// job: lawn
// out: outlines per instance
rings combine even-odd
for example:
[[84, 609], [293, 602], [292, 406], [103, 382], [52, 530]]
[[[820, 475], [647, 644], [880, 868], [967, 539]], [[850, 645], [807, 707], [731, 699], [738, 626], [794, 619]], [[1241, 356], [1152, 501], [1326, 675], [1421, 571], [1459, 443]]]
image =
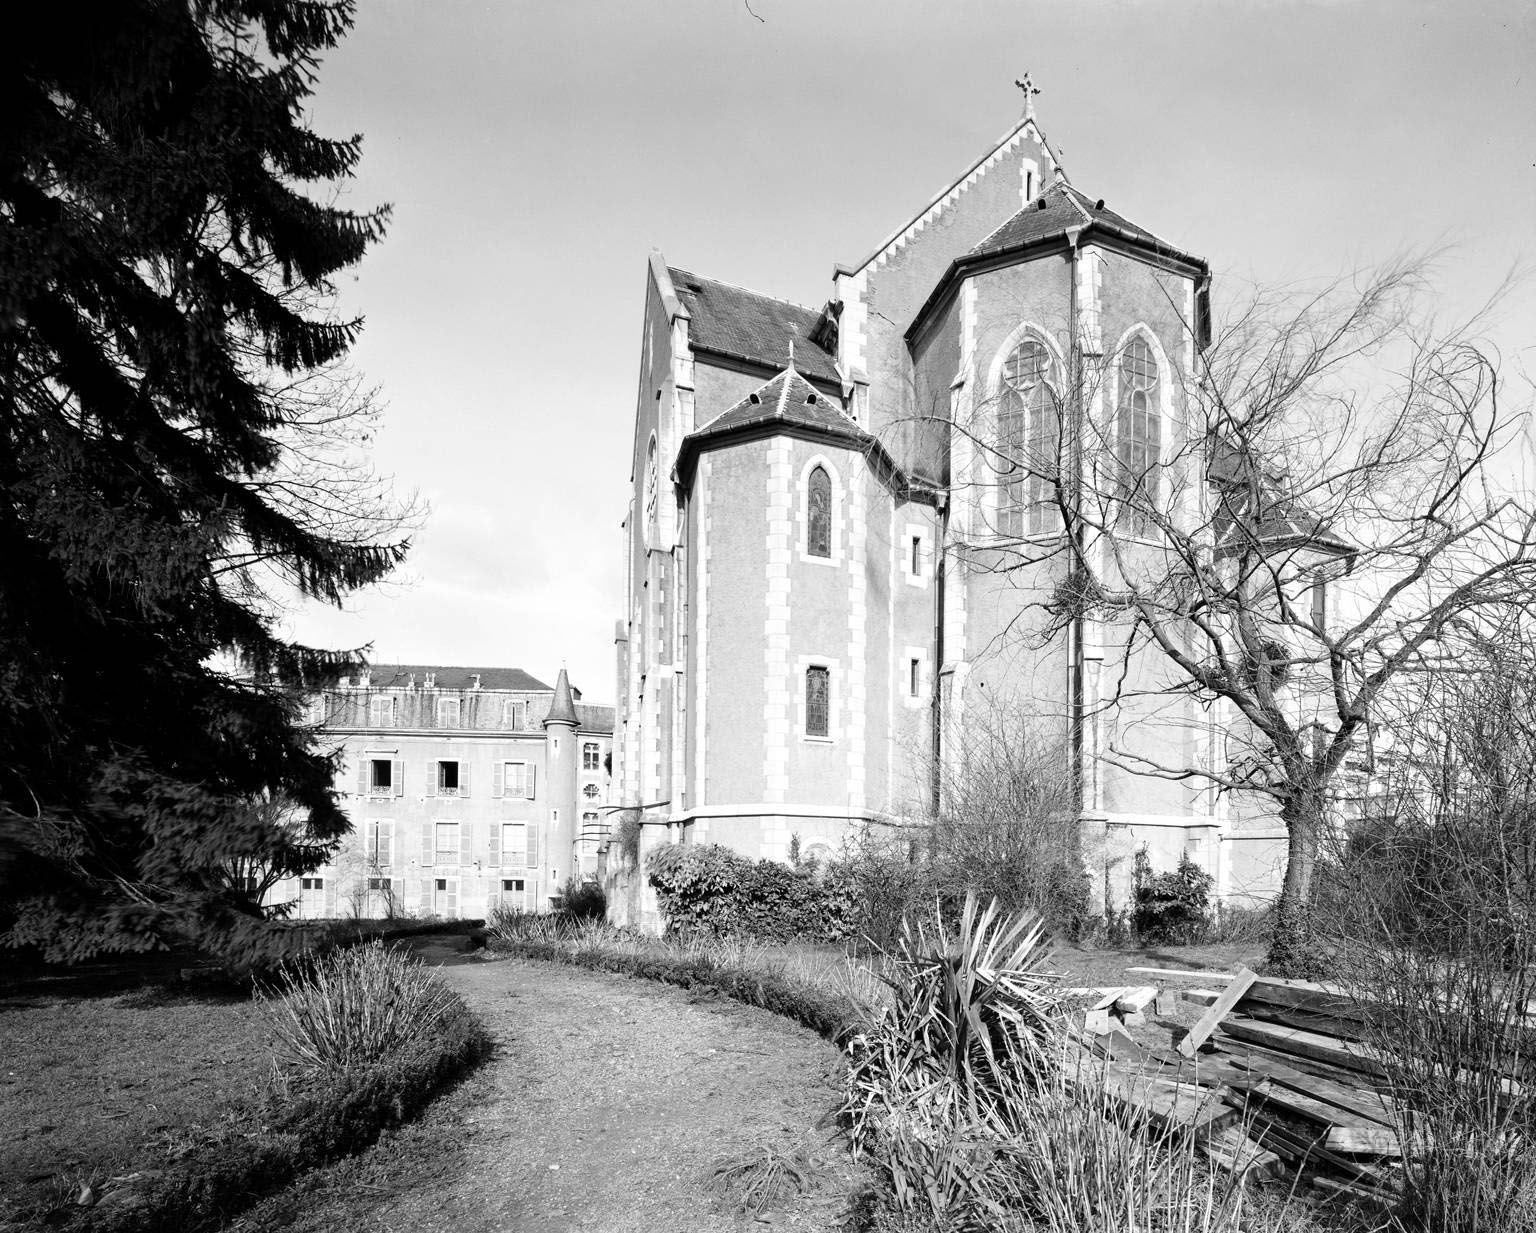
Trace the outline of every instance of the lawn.
[[132, 1172], [161, 1168], [180, 1141], [257, 1103], [268, 1069], [267, 1029], [259, 1007], [250, 1001], [169, 995], [146, 989], [128, 993], [81, 995], [58, 991], [7, 993], [0, 1000], [0, 1223], [40, 1216], [41, 1211], [78, 1196], [80, 1187]]

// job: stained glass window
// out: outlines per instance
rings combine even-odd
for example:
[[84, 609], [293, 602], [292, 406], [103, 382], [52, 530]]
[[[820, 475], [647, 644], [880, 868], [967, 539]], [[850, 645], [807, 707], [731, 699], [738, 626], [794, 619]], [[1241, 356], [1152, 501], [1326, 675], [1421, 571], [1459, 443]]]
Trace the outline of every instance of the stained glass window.
[[1133, 535], [1151, 534], [1157, 524], [1153, 515], [1159, 496], [1161, 460], [1161, 419], [1158, 406], [1159, 370], [1151, 347], [1143, 338], [1133, 338], [1122, 351], [1119, 368], [1119, 386], [1115, 436], [1116, 494], [1119, 505], [1119, 526]]
[[831, 557], [831, 481], [826, 469], [818, 465], [811, 470], [807, 483], [807, 551], [810, 556]]
[[829, 736], [829, 684], [830, 670], [823, 666], [811, 666], [806, 671], [806, 735], [811, 736]]
[[1059, 512], [1053, 502], [1060, 438], [1055, 362], [1044, 342], [1028, 337], [1017, 346], [1005, 365], [998, 409], [998, 452], [1002, 483], [997, 531], [1006, 536], [1049, 533], [1059, 528]]

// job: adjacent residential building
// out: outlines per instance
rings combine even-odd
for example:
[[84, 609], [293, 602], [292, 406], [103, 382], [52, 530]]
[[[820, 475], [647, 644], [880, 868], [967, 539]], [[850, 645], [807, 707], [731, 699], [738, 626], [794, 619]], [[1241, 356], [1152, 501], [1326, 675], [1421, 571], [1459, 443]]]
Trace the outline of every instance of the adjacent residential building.
[[548, 911], [568, 878], [595, 878], [608, 833], [613, 708], [585, 704], [562, 668], [553, 687], [520, 669], [378, 664], [312, 700], [312, 719], [323, 726], [340, 748], [339, 783], [354, 829], [330, 864], [303, 878], [279, 884], [270, 898], [298, 902], [300, 916], [437, 915], [447, 917], [483, 917], [497, 904], [529, 911]]
[[[835, 847], [851, 829], [893, 820], [919, 823], [939, 809], [943, 772], [967, 756], [967, 731], [993, 715], [1028, 716], [1079, 762], [1083, 853], [1095, 890], [1124, 903], [1133, 849], [1146, 845], [1160, 868], [1186, 850], [1215, 873], [1223, 895], [1264, 894], [1273, 889], [1283, 860], [1283, 833], [1266, 814], [1238, 810], [1199, 783], [1135, 774], [1100, 757], [1107, 744], [1185, 766], [1219, 754], [1215, 721], [1186, 694], [1170, 693], [1156, 655], [1119, 658], [1120, 640], [1084, 621], [1077, 637], [1051, 636], [1045, 618], [1065, 583], [1064, 556], [1049, 549], [1065, 533], [1049, 482], [1017, 461], [1062, 453], [1062, 407], [1080, 404], [1117, 465], [1182, 501], [1202, 482], [1169, 464], [1184, 446], [1184, 393], [1209, 334], [1209, 266], [1071, 183], [1029, 108], [1002, 138], [859, 262], [837, 266], [823, 307], [805, 306], [672, 265], [654, 252], [647, 267], [630, 494], [622, 528], [626, 587], [618, 630], [617, 802], [641, 811], [640, 850], [670, 840], [723, 843], [752, 856], [784, 858], [797, 837], [802, 850]], [[1127, 541], [1150, 540], [1150, 529], [1120, 522]]]

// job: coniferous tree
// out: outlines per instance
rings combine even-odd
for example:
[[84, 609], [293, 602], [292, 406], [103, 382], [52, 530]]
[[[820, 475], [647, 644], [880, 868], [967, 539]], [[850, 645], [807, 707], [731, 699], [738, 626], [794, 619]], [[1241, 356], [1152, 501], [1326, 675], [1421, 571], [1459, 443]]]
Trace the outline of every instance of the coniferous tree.
[[[299, 714], [298, 695], [333, 679], [353, 657], [294, 644], [275, 631], [284, 594], [333, 602], [388, 573], [406, 545], [286, 495], [287, 451], [304, 413], [303, 378], [338, 365], [361, 325], [321, 314], [334, 273], [355, 263], [382, 233], [387, 210], [353, 213], [315, 197], [354, 169], [361, 139], [328, 140], [308, 130], [303, 113], [321, 53], [335, 46], [353, 21], [351, 0], [62, 0], [29, 13], [30, 30], [0, 45], [0, 435], [0, 910], [12, 944], [36, 943], [65, 959], [190, 939], [240, 958], [261, 951], [269, 931], [233, 871], [255, 864], [299, 874], [320, 864], [348, 825], [332, 790], [333, 764]], [[220, 656], [236, 658], [240, 672], [220, 670]]]

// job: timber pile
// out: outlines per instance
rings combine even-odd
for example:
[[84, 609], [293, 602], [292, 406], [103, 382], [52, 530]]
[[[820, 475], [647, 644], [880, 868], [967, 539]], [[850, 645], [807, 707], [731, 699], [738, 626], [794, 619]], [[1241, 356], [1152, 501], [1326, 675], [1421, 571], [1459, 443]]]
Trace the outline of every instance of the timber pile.
[[[1116, 1019], [1119, 1003], [1102, 990], [1101, 1004], [1086, 1011], [1085, 1041], [1106, 1063], [1106, 1091], [1111, 1099], [1134, 1105], [1159, 1124], [1173, 1124], [1198, 1134], [1211, 1161], [1243, 1176], [1295, 1171], [1321, 1189], [1367, 1200], [1389, 1201], [1397, 1189], [1403, 1151], [1379, 1056], [1366, 1041], [1365, 1010], [1336, 985], [1262, 978], [1244, 968], [1233, 975], [1140, 968], [1131, 973], [1160, 983], [1137, 987], [1140, 1010], [1157, 1000], [1167, 981], [1197, 982], [1213, 987], [1204, 1013], [1174, 1049], [1151, 1048], [1132, 1039]], [[1521, 1085], [1510, 1078], [1505, 1091], [1524, 1095]]]

